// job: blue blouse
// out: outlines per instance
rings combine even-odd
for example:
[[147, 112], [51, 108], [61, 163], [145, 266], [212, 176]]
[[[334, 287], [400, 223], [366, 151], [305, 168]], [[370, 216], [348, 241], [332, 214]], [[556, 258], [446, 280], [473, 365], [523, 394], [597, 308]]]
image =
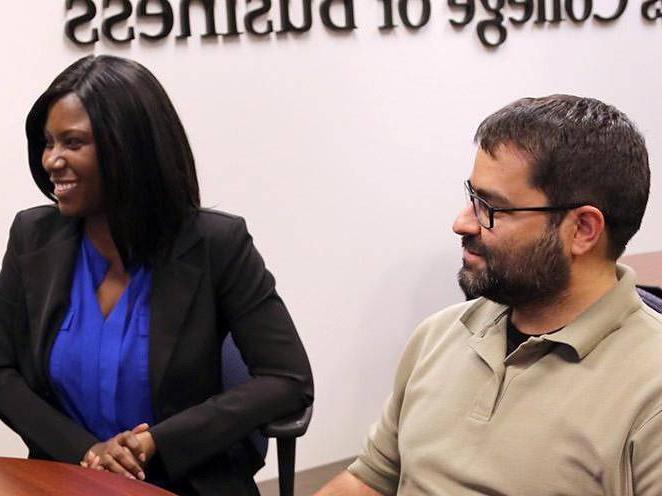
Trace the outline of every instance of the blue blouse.
[[128, 270], [131, 276], [130, 283], [105, 319], [101, 312], [95, 292], [109, 269], [109, 262], [101, 256], [87, 237], [83, 235], [75, 266], [70, 298], [70, 305], [54, 342], [50, 356], [49, 373], [56, 394], [65, 412], [100, 440], [104, 441], [120, 432], [131, 429], [142, 422], [154, 424], [150, 396], [148, 360], [149, 323], [150, 314], [149, 299], [151, 287], [151, 272], [143, 267]]

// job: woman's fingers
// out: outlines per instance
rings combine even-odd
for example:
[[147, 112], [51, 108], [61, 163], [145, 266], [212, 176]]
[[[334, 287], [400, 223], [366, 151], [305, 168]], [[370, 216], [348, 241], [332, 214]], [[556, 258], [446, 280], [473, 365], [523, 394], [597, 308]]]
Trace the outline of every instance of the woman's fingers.
[[147, 423], [141, 423], [134, 427], [131, 431], [132, 433], [136, 434], [147, 431], [149, 428], [149, 424]]
[[145, 462], [146, 457], [143, 451], [142, 446], [134, 432], [135, 429], [131, 431], [126, 431], [116, 436], [118, 442], [120, 446], [127, 448], [134, 457], [141, 462]]
[[131, 437], [136, 438], [129, 430], [116, 436], [109, 441], [107, 449], [105, 453], [101, 458], [101, 463], [106, 469], [142, 480], [145, 480], [145, 475], [137, 457], [136, 457], [130, 446], [139, 446], [138, 440], [132, 441]]
[[102, 469], [104, 468], [100, 466], [100, 457], [97, 455], [93, 455], [92, 459], [88, 463], [88, 468], [93, 469]]
[[149, 427], [148, 423], [142, 423], [129, 430], [123, 432], [104, 442], [97, 443], [88, 450], [80, 462], [81, 466], [92, 469], [101, 470], [107, 470], [124, 475], [130, 478], [144, 480], [145, 476], [143, 469], [147, 456], [137, 435], [144, 436]]
[[82, 467], [87, 468], [91, 468], [90, 466], [93, 460], [95, 459], [96, 455], [90, 450], [88, 450], [81, 461], [79, 462]]
[[106, 470], [123, 475], [128, 478], [133, 479], [137, 478], [128, 470], [113, 456], [109, 452], [101, 456], [101, 464]]

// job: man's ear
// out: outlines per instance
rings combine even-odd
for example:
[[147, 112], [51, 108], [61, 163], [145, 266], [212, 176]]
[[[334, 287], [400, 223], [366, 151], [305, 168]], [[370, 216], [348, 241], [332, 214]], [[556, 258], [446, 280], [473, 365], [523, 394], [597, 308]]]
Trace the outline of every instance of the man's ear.
[[573, 234], [571, 242], [571, 254], [577, 256], [583, 255], [591, 251], [599, 242], [605, 230], [605, 221], [604, 216], [598, 208], [588, 205], [576, 208], [569, 215], [573, 228]]

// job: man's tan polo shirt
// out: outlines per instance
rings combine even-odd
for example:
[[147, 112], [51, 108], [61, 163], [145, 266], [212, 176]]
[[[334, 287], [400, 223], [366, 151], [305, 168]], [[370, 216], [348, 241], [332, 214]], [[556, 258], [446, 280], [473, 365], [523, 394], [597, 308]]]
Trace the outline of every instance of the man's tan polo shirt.
[[378, 423], [373, 426], [362, 455], [348, 468], [354, 475], [383, 494], [451, 496], [476, 495], [522, 496], [662, 496], [662, 317], [643, 305], [634, 289], [634, 272], [618, 265], [619, 284], [573, 322], [554, 334], [530, 338], [505, 359], [507, 308], [484, 299], [453, 306], [427, 319], [418, 327], [407, 346], [397, 370], [393, 392]]

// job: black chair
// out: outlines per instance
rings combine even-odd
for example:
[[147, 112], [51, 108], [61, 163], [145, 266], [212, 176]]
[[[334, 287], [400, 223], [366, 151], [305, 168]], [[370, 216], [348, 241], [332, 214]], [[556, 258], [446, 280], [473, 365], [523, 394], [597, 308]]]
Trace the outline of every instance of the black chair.
[[[271, 422], [249, 436], [250, 441], [264, 459], [267, 451], [268, 438], [275, 438], [277, 442], [279, 485], [280, 496], [293, 496], [294, 485], [296, 440], [305, 434], [311, 419], [313, 409], [311, 405], [302, 411], [288, 417]], [[222, 350], [223, 365], [222, 376], [222, 382], [225, 389], [229, 389], [246, 381], [250, 378], [248, 370], [231, 336], [229, 334], [223, 343]]]
[[640, 297], [644, 303], [659, 313], [662, 313], [662, 288], [651, 286], [637, 285], [637, 291]]
[[280, 496], [293, 496], [294, 492], [295, 464], [296, 439], [304, 435], [311, 420], [313, 409], [312, 405], [301, 412], [283, 419], [269, 423], [260, 430], [267, 437], [272, 438], [276, 438], [277, 442], [278, 467], [279, 479], [279, 492]]

